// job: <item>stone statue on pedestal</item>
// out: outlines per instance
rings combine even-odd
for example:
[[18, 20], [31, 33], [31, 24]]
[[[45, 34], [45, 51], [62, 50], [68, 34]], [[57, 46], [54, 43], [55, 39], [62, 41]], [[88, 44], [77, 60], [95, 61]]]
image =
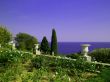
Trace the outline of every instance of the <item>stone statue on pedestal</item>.
[[15, 45], [16, 46], [15, 42], [13, 40], [9, 43], [11, 46], [11, 50], [15, 50], [16, 49]]
[[80, 45], [82, 46], [82, 50], [83, 58], [87, 61], [91, 62], [91, 56], [88, 56], [89, 49], [87, 48], [91, 45], [87, 44], [82, 44], [84, 45]]
[[34, 46], [33, 53], [36, 54], [40, 55], [41, 54], [39, 50], [39, 44], [34, 44]]

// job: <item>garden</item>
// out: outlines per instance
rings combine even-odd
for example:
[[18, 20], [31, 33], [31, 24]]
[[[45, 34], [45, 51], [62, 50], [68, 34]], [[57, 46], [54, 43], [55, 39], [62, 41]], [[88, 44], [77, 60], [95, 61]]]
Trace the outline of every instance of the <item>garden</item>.
[[57, 56], [59, 57], [48, 56], [44, 55], [40, 55], [32, 56], [36, 54], [34, 54], [27, 52], [15, 50], [4, 49], [0, 49], [0, 82], [94, 82], [92, 81], [99, 82], [109, 82], [110, 80], [109, 75], [110, 77], [110, 68], [105, 66], [91, 63], [85, 62], [83, 59], [79, 58], [76, 61], [67, 59], [68, 58]]

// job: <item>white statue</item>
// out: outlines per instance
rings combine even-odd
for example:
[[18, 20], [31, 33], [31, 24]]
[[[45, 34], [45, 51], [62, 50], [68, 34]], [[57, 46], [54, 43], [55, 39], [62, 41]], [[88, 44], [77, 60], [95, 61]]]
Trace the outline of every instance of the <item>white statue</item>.
[[38, 51], [39, 47], [39, 44], [34, 44], [34, 54], [36, 54], [40, 55], [41, 54], [39, 50]]
[[14, 50], [16, 45], [15, 46], [15, 42], [13, 41], [12, 41], [8, 44], [12, 44], [11, 45], [12, 50]]

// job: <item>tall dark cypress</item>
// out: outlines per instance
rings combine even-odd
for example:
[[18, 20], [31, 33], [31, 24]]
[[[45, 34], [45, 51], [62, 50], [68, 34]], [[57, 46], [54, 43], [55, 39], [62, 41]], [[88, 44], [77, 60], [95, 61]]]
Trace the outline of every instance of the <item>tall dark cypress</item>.
[[58, 51], [57, 53], [57, 38], [55, 29], [52, 29], [52, 33], [51, 42], [51, 56], [54, 52], [54, 55], [57, 55]]

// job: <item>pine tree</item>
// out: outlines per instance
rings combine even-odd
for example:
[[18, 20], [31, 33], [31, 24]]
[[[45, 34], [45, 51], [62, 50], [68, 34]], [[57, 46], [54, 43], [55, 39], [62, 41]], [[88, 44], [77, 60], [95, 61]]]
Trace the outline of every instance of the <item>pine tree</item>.
[[42, 40], [40, 49], [44, 54], [48, 54], [50, 50], [49, 44], [47, 39], [45, 35]]
[[57, 55], [57, 38], [55, 29], [52, 29], [52, 33], [51, 42], [51, 55], [54, 55], [52, 54]]

